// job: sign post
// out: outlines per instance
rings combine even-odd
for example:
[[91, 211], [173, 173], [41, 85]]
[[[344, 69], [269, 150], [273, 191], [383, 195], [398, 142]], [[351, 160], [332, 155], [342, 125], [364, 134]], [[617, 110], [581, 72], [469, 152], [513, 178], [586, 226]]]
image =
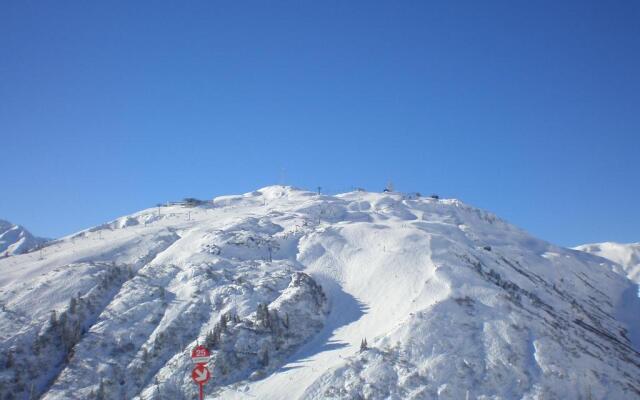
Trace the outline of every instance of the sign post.
[[208, 369], [205, 365], [201, 364], [197, 364], [195, 368], [193, 369], [192, 374], [192, 378], [195, 383], [199, 385], [199, 394], [200, 400], [203, 400], [204, 396], [203, 387], [208, 381], [212, 377]]
[[201, 345], [197, 345], [192, 351], [191, 356], [192, 360], [195, 364], [195, 367], [192, 372], [192, 378], [194, 382], [199, 385], [199, 399], [202, 400], [204, 399], [204, 392], [203, 388], [206, 383], [210, 380], [211, 374], [209, 370], [206, 365], [208, 362], [210, 357], [210, 353], [208, 349]]

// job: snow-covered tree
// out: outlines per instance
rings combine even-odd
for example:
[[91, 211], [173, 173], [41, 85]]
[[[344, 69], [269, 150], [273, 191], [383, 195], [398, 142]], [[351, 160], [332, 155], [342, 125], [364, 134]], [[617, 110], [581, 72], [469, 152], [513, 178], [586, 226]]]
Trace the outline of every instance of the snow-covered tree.
[[70, 300], [69, 305], [69, 311], [71, 314], [75, 314], [77, 310], [77, 299], [74, 297], [73, 296]]
[[265, 304], [259, 303], [257, 308], [256, 317], [256, 321], [258, 325], [259, 326], [266, 329], [270, 327], [271, 325], [271, 319], [267, 304]]
[[368, 344], [366, 338], [363, 338], [361, 342], [360, 348], [360, 352], [362, 352], [368, 349]]
[[261, 354], [260, 357], [260, 364], [264, 367], [268, 366], [269, 364], [269, 353], [268, 349], [264, 349]]
[[9, 369], [13, 367], [15, 362], [13, 352], [11, 349], [7, 354], [5, 364], [6, 369]]
[[55, 310], [52, 310], [50, 316], [49, 322], [51, 327], [55, 327], [56, 326], [58, 322], [57, 315]]
[[101, 380], [99, 386], [98, 390], [96, 394], [96, 400], [106, 400], [107, 398], [106, 390], [105, 387], [104, 380]]

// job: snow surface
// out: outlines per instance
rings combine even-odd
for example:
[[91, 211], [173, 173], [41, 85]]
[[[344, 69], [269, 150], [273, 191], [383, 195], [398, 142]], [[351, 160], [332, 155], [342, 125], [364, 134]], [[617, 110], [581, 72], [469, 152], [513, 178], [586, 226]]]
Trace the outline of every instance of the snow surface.
[[27, 252], [32, 250], [40, 246], [47, 241], [47, 239], [36, 237], [23, 227], [4, 220], [0, 219], [0, 257], [6, 257]]
[[[407, 399], [640, 399], [640, 352], [636, 336], [640, 306], [633, 282], [615, 272], [619, 265], [586, 253], [560, 247], [537, 239], [491, 214], [454, 199], [435, 199], [392, 193], [353, 192], [331, 197], [280, 185], [241, 195], [219, 197], [195, 207], [178, 204], [143, 211], [56, 241], [42, 251], [0, 259], [0, 351], [6, 358], [0, 362], [0, 397], [29, 398], [30, 391], [47, 399], [88, 398], [193, 399], [197, 388], [191, 381], [190, 349], [198, 343], [212, 343], [212, 380], [205, 388], [208, 398], [243, 399]], [[360, 343], [366, 338], [369, 347], [361, 350]]]
[[588, 244], [575, 247], [576, 250], [584, 251], [610, 260], [622, 266], [622, 271], [628, 278], [640, 285], [640, 243], [632, 243], [626, 244], [610, 242], [603, 243]]

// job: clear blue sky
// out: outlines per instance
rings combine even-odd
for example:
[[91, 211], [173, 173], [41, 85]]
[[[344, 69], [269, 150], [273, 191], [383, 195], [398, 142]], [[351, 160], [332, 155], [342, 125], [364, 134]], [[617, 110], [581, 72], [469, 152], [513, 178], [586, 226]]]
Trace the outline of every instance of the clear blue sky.
[[542, 238], [565, 246], [594, 241], [640, 241], [640, 1], [487, 1], [276, 1], [147, 1], [30, 1], [0, 2], [0, 169], [3, 181], [0, 193], [0, 216], [24, 225], [35, 233], [55, 238], [167, 200], [245, 192], [280, 181], [283, 168], [285, 183], [312, 189], [320, 185], [334, 192], [354, 186], [380, 191], [390, 179], [398, 190], [440, 193], [489, 210]]

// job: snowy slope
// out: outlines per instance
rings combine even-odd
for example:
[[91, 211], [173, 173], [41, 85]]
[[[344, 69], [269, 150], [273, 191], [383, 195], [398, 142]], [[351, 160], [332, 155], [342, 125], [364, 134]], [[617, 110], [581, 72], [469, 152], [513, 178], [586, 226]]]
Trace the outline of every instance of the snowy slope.
[[[5, 355], [0, 372], [0, 397], [28, 398], [30, 391], [47, 399], [87, 398], [192, 399], [198, 389], [191, 381], [189, 351], [198, 342], [211, 347], [213, 378], [206, 387], [207, 395], [228, 399], [369, 398], [463, 399], [468, 398], [513, 399], [633, 399], [640, 398], [640, 306], [636, 285], [613, 271], [616, 265], [585, 253], [559, 247], [534, 238], [491, 214], [455, 200], [439, 200], [392, 193], [353, 192], [329, 197], [289, 187], [273, 186], [242, 195], [221, 197], [195, 207], [176, 205], [145, 210], [55, 242], [40, 254], [25, 254], [0, 260], [0, 353]], [[361, 340], [366, 339], [370, 347], [360, 352]]]
[[21, 254], [32, 250], [47, 241], [46, 239], [36, 237], [23, 227], [9, 222], [5, 220], [0, 219], [0, 257], [5, 257], [17, 254]]
[[599, 243], [582, 245], [575, 248], [577, 250], [581, 250], [612, 261], [622, 266], [625, 275], [635, 282], [640, 284], [640, 243], [632, 243], [626, 244], [610, 242]]

